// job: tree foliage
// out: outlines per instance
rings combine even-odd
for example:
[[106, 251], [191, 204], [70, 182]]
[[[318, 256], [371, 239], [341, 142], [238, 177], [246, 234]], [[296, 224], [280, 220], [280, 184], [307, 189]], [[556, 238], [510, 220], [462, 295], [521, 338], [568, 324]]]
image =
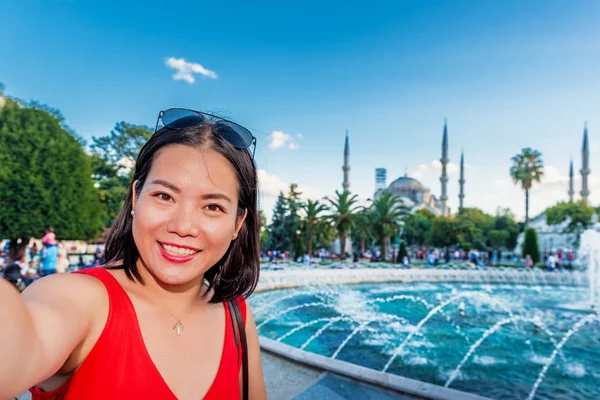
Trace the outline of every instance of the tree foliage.
[[426, 234], [430, 231], [432, 224], [436, 217], [432, 212], [426, 209], [420, 209], [412, 213], [407, 215], [405, 219], [404, 234], [403, 234], [408, 243], [412, 245], [422, 245], [426, 243]]
[[105, 226], [110, 226], [121, 206], [127, 191], [133, 169], [134, 164], [140, 150], [153, 133], [153, 130], [148, 127], [135, 125], [120, 121], [108, 135], [100, 137], [93, 137], [91, 148], [92, 153], [90, 157], [93, 170], [93, 175], [100, 193], [100, 197], [105, 209], [105, 217], [104, 222]]
[[282, 191], [280, 193], [275, 204], [272, 220], [269, 228], [268, 249], [273, 250], [286, 251], [290, 251], [292, 246], [291, 238], [289, 233], [287, 230], [287, 224], [288, 202]]
[[312, 256], [314, 242], [319, 230], [319, 226], [327, 223], [324, 214], [327, 210], [327, 206], [317, 200], [312, 200], [308, 199], [302, 206], [305, 215], [301, 222], [302, 230], [306, 239], [307, 252]]
[[330, 212], [328, 217], [332, 225], [338, 233], [340, 241], [341, 254], [340, 255], [341, 259], [346, 259], [346, 242], [348, 235], [353, 226], [354, 221], [353, 216], [360, 208], [357, 203], [358, 201], [358, 196], [347, 191], [340, 192], [336, 190], [335, 193], [335, 197], [326, 199], [329, 203]]
[[370, 220], [373, 228], [374, 236], [376, 237], [381, 248], [383, 260], [386, 260], [388, 239], [393, 236], [397, 236], [399, 223], [408, 212], [402, 201], [390, 193], [386, 193], [372, 201], [369, 208]]
[[546, 216], [546, 220], [549, 225], [559, 224], [564, 222], [568, 217], [570, 221], [566, 228], [566, 232], [573, 232], [579, 229], [584, 229], [588, 227], [592, 224], [592, 217], [595, 211], [594, 207], [589, 206], [582, 201], [577, 202], [560, 202], [553, 206], [546, 209], [544, 212]]
[[540, 254], [537, 237], [537, 231], [533, 228], [529, 227], [525, 229], [524, 240], [522, 250], [522, 254], [524, 258], [528, 254], [532, 259], [535, 265], [540, 261]]
[[526, 196], [525, 201], [525, 225], [527, 226], [529, 222], [529, 192], [534, 182], [540, 182], [544, 173], [544, 169], [541, 152], [528, 148], [523, 148], [522, 152], [512, 157], [511, 160], [513, 164], [510, 169], [510, 175], [516, 184], [521, 184]]
[[34, 104], [27, 106], [8, 98], [5, 106], [0, 111], [0, 190], [3, 202], [0, 208], [0, 236], [11, 239], [41, 237], [47, 227], [52, 226], [58, 238], [67, 239], [88, 239], [97, 238], [103, 227], [103, 209], [99, 199], [99, 192], [94, 186], [90, 164], [79, 139], [66, 129], [60, 116]]

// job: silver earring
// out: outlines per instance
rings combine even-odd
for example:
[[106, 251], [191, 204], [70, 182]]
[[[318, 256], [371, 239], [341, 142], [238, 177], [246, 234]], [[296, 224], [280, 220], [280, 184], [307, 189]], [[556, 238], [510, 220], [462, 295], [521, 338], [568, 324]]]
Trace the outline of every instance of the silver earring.
[[132, 208], [131, 212], [131, 216], [133, 217], [135, 212]]
[[233, 236], [233, 238], [236, 238], [237, 237], [237, 233], [234, 233]]

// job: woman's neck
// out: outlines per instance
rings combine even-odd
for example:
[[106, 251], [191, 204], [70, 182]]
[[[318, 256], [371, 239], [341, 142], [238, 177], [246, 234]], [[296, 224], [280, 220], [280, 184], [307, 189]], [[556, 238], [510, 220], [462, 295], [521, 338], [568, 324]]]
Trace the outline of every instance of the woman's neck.
[[182, 314], [186, 314], [200, 305], [208, 302], [209, 296], [203, 298], [203, 295], [208, 291], [208, 286], [204, 284], [204, 274], [186, 283], [178, 285], [171, 285], [159, 280], [141, 260], [138, 260], [137, 268], [144, 283], [139, 289], [144, 292], [155, 301], [161, 304], [173, 313]]

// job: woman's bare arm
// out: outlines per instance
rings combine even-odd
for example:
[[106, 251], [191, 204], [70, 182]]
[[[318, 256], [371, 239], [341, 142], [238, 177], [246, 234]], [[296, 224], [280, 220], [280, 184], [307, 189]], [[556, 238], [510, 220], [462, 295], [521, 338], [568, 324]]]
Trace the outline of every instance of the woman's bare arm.
[[255, 322], [251, 310], [250, 305], [246, 302], [247, 311], [246, 324], [246, 331], [248, 351], [248, 377], [249, 381], [248, 394], [249, 400], [265, 400], [267, 399], [260, 354], [260, 346]]
[[58, 371], [78, 344], [86, 337], [97, 311], [108, 304], [107, 294], [100, 282], [89, 276], [66, 274], [60, 274], [46, 277], [34, 283], [20, 295], [8, 282], [0, 278], [0, 376], [0, 398], [12, 397], [48, 378]]

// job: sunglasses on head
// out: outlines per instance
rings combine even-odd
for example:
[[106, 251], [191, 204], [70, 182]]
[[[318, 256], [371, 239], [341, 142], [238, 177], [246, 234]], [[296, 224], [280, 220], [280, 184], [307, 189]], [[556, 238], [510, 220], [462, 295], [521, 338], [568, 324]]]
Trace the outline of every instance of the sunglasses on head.
[[215, 133], [219, 135], [229, 142], [234, 147], [240, 149], [247, 149], [254, 144], [252, 155], [254, 159], [254, 152], [256, 148], [256, 139], [248, 129], [236, 123], [214, 115], [198, 111], [180, 108], [172, 108], [164, 111], [160, 111], [156, 122], [155, 133], [156, 133], [160, 121], [165, 127], [176, 130], [180, 130], [199, 125], [209, 122], [215, 129]]

